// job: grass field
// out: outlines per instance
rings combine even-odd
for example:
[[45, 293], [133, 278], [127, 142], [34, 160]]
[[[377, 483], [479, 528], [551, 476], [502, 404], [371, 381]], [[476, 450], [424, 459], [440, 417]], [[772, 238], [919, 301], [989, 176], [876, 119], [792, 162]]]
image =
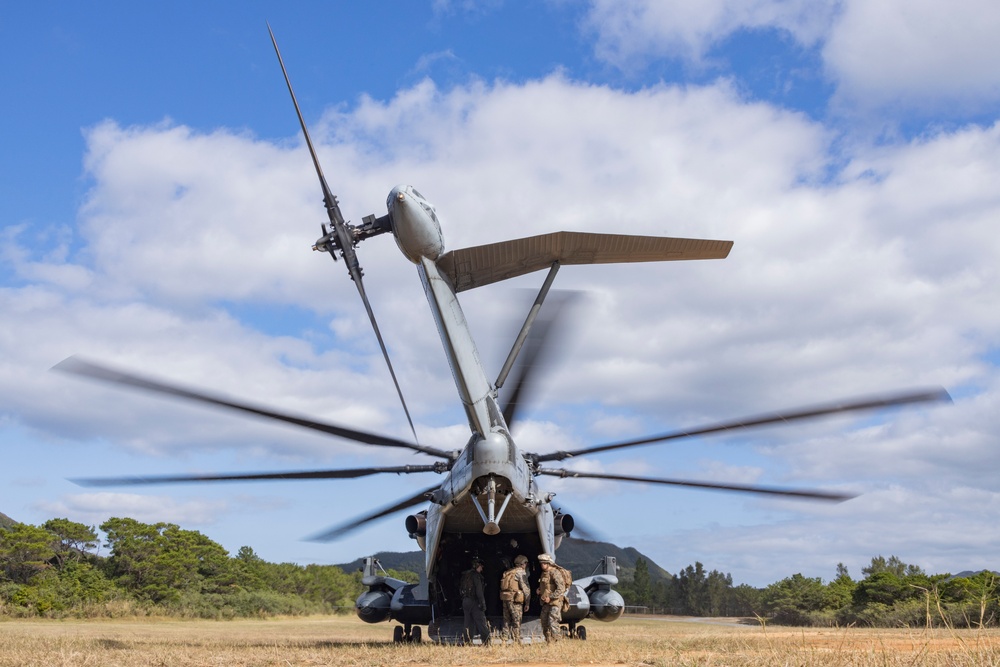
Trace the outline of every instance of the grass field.
[[1000, 630], [953, 630], [792, 629], [705, 622], [680, 619], [627, 618], [613, 624], [590, 624], [588, 641], [563, 641], [556, 645], [465, 647], [392, 644], [390, 624], [368, 625], [353, 617], [339, 616], [253, 621], [181, 621], [168, 619], [60, 621], [20, 620], [0, 621], [0, 666], [174, 666], [403, 665], [410, 667], [446, 665], [627, 665], [824, 666], [831, 665], [872, 666], [987, 666], [1000, 665]]

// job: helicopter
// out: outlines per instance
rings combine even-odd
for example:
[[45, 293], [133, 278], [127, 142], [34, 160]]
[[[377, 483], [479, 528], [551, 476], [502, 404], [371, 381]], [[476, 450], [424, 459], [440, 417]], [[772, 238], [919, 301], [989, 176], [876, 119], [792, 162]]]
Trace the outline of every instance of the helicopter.
[[[422, 642], [424, 626], [433, 642], [460, 643], [463, 636], [459, 575], [477, 557], [484, 565], [484, 575], [492, 591], [515, 556], [526, 555], [532, 563], [543, 553], [555, 557], [561, 542], [576, 529], [575, 517], [558, 506], [540, 483], [541, 477], [585, 478], [686, 487], [842, 503], [856, 496], [840, 492], [586, 472], [545, 465], [573, 458], [695, 437], [831, 415], [950, 399], [944, 389], [921, 389], [766, 414], [573, 450], [542, 453], [521, 450], [510, 432], [553, 320], [542, 314], [559, 269], [573, 265], [726, 259], [733, 246], [733, 241], [562, 231], [448, 251], [436, 207], [413, 185], [397, 185], [387, 194], [385, 215], [366, 215], [359, 226], [347, 222], [325, 176], [272, 30], [268, 31], [322, 191], [327, 220], [312, 248], [344, 264], [364, 306], [413, 437], [410, 441], [298, 416], [197, 389], [187, 388], [73, 356], [59, 363], [54, 370], [291, 424], [367, 445], [408, 450], [433, 460], [426, 463], [348, 469], [79, 479], [84, 486], [100, 486], [266, 480], [347, 479], [386, 474], [439, 474], [437, 482], [408, 496], [311, 537], [321, 542], [339, 539], [368, 523], [408, 511], [403, 528], [425, 554], [420, 583], [408, 583], [387, 575], [373, 556], [364, 560], [362, 583], [366, 589], [355, 602], [357, 615], [367, 623], [394, 621], [394, 642]], [[421, 444], [365, 288], [357, 248], [363, 241], [391, 233], [403, 257], [413, 264], [423, 287], [471, 434], [461, 447], [446, 449]], [[541, 271], [547, 272], [496, 379], [487, 375], [458, 297], [461, 292]], [[620, 619], [626, 605], [619, 591], [615, 558], [607, 555], [589, 576], [574, 579], [562, 617], [567, 636], [586, 640], [585, 619], [608, 622]], [[521, 627], [522, 639], [540, 638], [540, 603], [534, 595]], [[494, 621], [501, 615], [499, 597], [488, 599], [486, 614]], [[532, 570], [531, 585], [536, 588], [540, 572]]]

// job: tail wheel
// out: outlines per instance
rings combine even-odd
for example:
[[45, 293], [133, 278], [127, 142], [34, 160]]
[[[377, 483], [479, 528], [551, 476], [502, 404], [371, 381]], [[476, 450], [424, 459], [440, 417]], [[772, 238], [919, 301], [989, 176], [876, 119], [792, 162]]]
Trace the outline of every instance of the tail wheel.
[[587, 632], [585, 626], [578, 626], [576, 629], [576, 637], [580, 640], [586, 640], [587, 636]]

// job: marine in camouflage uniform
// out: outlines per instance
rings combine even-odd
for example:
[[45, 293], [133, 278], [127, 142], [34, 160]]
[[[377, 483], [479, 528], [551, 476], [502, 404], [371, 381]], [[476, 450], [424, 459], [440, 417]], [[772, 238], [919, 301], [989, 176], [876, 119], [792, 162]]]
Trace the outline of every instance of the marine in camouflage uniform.
[[551, 555], [542, 553], [538, 557], [542, 571], [537, 592], [542, 603], [541, 614], [541, 622], [543, 633], [547, 642], [557, 642], [561, 636], [560, 626], [561, 622], [562, 600], [566, 593], [570, 582], [565, 582], [561, 571], [555, 567], [555, 560]]
[[489, 626], [485, 614], [486, 608], [484, 590], [485, 583], [482, 575], [483, 565], [481, 559], [475, 558], [472, 561], [472, 568], [464, 572], [461, 576], [459, 589], [461, 594], [464, 617], [464, 632], [466, 641], [471, 644], [473, 635], [478, 634], [484, 646], [489, 644], [490, 634]]
[[508, 637], [513, 641], [519, 642], [521, 638], [520, 631], [523, 613], [527, 611], [530, 601], [530, 588], [527, 577], [526, 566], [529, 560], [523, 555], [519, 555], [514, 559], [515, 567], [506, 570], [501, 579], [501, 590], [500, 597], [503, 605], [504, 619], [504, 636]]

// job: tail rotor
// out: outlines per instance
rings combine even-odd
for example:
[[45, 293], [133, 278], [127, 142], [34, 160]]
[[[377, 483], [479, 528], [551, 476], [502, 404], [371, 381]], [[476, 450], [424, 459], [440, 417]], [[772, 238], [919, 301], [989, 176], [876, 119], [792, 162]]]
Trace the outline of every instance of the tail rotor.
[[362, 300], [414, 438], [417, 439], [413, 422], [373, 311], [363, 284], [363, 272], [354, 247], [362, 240], [391, 230], [387, 216], [378, 219], [373, 216], [366, 218], [361, 226], [351, 225], [345, 221], [336, 197], [329, 188], [285, 67], [273, 32], [268, 24], [269, 33], [310, 154], [313, 162], [322, 191], [330, 225], [322, 224], [323, 236], [314, 243], [313, 250], [327, 251], [336, 262], [338, 253], [343, 260]]

